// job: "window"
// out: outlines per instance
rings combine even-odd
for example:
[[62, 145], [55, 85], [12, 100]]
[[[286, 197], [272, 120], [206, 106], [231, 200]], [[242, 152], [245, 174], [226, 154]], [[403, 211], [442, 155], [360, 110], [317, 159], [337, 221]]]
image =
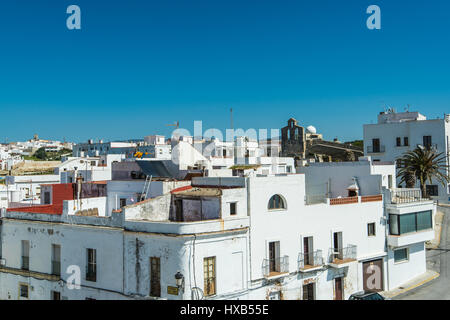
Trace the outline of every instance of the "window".
[[89, 281], [95, 282], [96, 280], [96, 249], [87, 249], [87, 265], [86, 276], [86, 280]]
[[402, 138], [398, 137], [396, 139], [396, 146], [401, 146], [401, 139]]
[[156, 297], [160, 297], [161, 295], [160, 270], [160, 258], [158, 257], [151, 257], [150, 260], [150, 276], [151, 280], [150, 287], [150, 296]]
[[60, 292], [56, 291], [51, 291], [51, 300], [61, 300], [61, 297]]
[[269, 210], [280, 209], [286, 209], [286, 205], [284, 200], [281, 196], [277, 194], [272, 196], [269, 201], [268, 208]]
[[52, 244], [52, 274], [54, 275], [58, 275], [58, 277], [61, 273], [61, 247], [60, 245]]
[[423, 145], [426, 149], [430, 149], [432, 144], [432, 137], [430, 136], [423, 136]]
[[29, 286], [26, 284], [20, 284], [19, 287], [19, 294], [21, 298], [27, 298], [28, 300], [29, 296]]
[[237, 204], [236, 202], [232, 202], [231, 204], [230, 202], [230, 215], [236, 215], [237, 213]]
[[369, 238], [371, 236], [375, 236], [376, 234], [376, 227], [375, 223], [368, 223], [367, 228]]
[[380, 139], [376, 138], [378, 139], [372, 139], [372, 152], [375, 153], [381, 152], [380, 151]]
[[426, 192], [428, 196], [438, 196], [438, 186], [436, 185], [426, 185]]
[[44, 204], [49, 204], [51, 203], [50, 196], [50, 192], [46, 191], [45, 193], [44, 191]]
[[409, 141], [408, 137], [404, 137], [404, 146], [409, 146]]
[[412, 232], [416, 232], [424, 230], [432, 229], [432, 214], [431, 210], [427, 210], [429, 211], [425, 211], [414, 213], [400, 215], [394, 214], [389, 214], [389, 231], [391, 235], [400, 235]]
[[409, 257], [408, 256], [408, 248], [404, 248], [400, 249], [394, 250], [394, 262], [396, 263], [406, 261], [408, 261]]
[[124, 198], [121, 198], [120, 201], [120, 206], [121, 208], [125, 206], [126, 206], [126, 200], [128, 199]]
[[216, 267], [215, 269], [216, 261], [216, 257], [207, 257], [209, 258], [204, 258], [204, 292], [205, 296], [210, 296], [216, 294]]
[[22, 240], [21, 244], [22, 248], [22, 255], [21, 268], [24, 270], [29, 270], [29, 253], [30, 245], [28, 240]]

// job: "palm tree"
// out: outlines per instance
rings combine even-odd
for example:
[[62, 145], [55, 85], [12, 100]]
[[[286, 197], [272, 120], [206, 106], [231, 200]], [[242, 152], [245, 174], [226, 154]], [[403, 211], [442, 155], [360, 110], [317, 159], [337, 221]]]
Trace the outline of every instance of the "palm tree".
[[403, 156], [398, 159], [403, 165], [398, 172], [397, 176], [401, 178], [400, 183], [405, 182], [407, 187], [414, 187], [416, 181], [419, 181], [422, 194], [425, 198], [427, 196], [426, 191], [426, 182], [432, 183], [432, 178], [439, 182], [445, 187], [450, 182], [450, 178], [447, 172], [448, 167], [444, 153], [437, 153], [433, 150], [421, 147], [418, 147], [414, 150], [406, 152]]

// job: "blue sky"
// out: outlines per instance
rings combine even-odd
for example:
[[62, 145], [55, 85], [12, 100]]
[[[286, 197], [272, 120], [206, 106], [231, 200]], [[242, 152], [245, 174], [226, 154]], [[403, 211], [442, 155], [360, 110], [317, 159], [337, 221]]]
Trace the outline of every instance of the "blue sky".
[[[311, 1], [162, 0], [154, 1], [130, 0], [1, 0], [0, 5], [0, 141], [25, 140], [37, 132], [40, 137], [81, 141], [91, 138], [107, 140], [137, 138], [156, 133], [170, 135], [171, 128], [165, 125], [179, 120], [182, 127], [192, 130], [194, 120], [203, 120], [203, 129], [212, 128], [226, 129], [229, 125], [229, 108], [234, 109], [234, 126], [241, 128], [281, 128], [289, 117], [295, 117], [304, 125], [314, 125], [328, 139], [350, 140], [362, 137], [362, 124], [376, 122], [376, 116], [387, 105], [396, 107], [401, 112], [408, 103], [411, 111], [420, 111], [432, 119], [450, 111], [450, 1], [315, 0]], [[82, 30], [72, 31], [66, 28], [66, 8], [72, 4], [80, 5], [82, 15]], [[381, 9], [381, 30], [368, 30], [366, 26], [366, 7], [376, 3]]]

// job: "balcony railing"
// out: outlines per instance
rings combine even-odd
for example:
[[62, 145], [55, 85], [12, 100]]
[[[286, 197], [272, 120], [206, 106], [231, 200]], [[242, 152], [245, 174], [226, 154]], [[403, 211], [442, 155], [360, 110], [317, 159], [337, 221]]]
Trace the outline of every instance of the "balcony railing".
[[331, 248], [330, 247], [328, 263], [339, 264], [349, 262], [357, 259], [357, 246], [355, 245], [348, 245], [347, 247], [341, 248]]
[[57, 276], [61, 275], [61, 262], [59, 261], [52, 261], [52, 275], [59, 275]]
[[391, 189], [390, 191], [391, 199], [391, 203], [396, 204], [409, 203], [423, 201], [427, 199], [422, 198], [422, 193], [420, 189], [418, 188], [399, 188], [397, 189]]
[[417, 144], [416, 147], [425, 149], [435, 151], [439, 150], [438, 149], [438, 148], [437, 144], [427, 144], [425, 145], [421, 144]]
[[284, 257], [280, 257], [273, 259], [264, 259], [262, 268], [264, 277], [270, 277], [289, 272], [289, 257], [287, 256], [282, 256]]
[[324, 264], [323, 256], [322, 254], [322, 250], [316, 250], [316, 251], [308, 253], [301, 253], [300, 252], [298, 262], [300, 271], [301, 270], [305, 270], [310, 269], [321, 266]]
[[21, 269], [24, 270], [29, 270], [29, 257], [27, 256], [22, 256], [22, 262]]
[[385, 151], [385, 146], [383, 145], [381, 145], [377, 147], [371, 146], [367, 146], [367, 153], [384, 153]]

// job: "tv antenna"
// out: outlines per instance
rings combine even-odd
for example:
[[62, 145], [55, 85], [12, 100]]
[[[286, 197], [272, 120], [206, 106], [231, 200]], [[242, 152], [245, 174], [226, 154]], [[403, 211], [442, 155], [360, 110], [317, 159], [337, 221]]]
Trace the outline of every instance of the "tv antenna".
[[176, 127], [177, 130], [179, 127], [179, 121], [177, 121], [173, 124], [168, 124], [165, 126], [172, 126]]
[[230, 129], [233, 129], [233, 110], [234, 109], [230, 108]]

